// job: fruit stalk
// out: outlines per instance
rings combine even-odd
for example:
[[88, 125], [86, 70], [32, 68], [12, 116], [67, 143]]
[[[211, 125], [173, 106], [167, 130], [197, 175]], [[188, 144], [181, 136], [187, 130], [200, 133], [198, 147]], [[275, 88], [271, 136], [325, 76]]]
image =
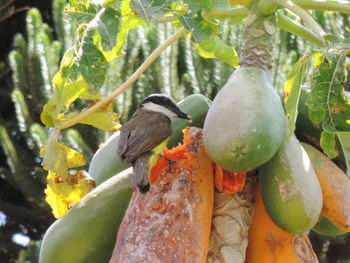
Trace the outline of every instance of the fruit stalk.
[[252, 66], [261, 68], [267, 71], [271, 70], [273, 61], [272, 57], [273, 49], [274, 35], [276, 31], [276, 17], [272, 15], [265, 17], [261, 16], [257, 13], [254, 12], [249, 15], [247, 19], [246, 26], [243, 37], [244, 39], [244, 47], [242, 51], [241, 61], [240, 65], [243, 67], [252, 67]]

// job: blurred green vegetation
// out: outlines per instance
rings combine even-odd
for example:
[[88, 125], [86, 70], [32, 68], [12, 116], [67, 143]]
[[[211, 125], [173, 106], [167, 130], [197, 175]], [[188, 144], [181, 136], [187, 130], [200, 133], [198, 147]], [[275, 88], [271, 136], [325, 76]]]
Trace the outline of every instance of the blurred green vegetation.
[[[38, 9], [32, 8], [26, 13], [25, 33], [14, 36], [13, 42], [14, 48], [8, 55], [8, 59], [0, 65], [0, 72], [9, 66], [11, 70], [11, 82], [8, 73], [1, 77], [1, 83], [5, 83], [11, 88], [5, 89], [0, 87], [0, 232], [0, 262], [14, 262], [18, 257], [18, 262], [37, 262], [38, 242], [47, 228], [54, 220], [43, 193], [46, 173], [42, 168], [39, 152], [47, 136], [47, 130], [39, 119], [43, 106], [52, 95], [53, 89], [51, 80], [58, 68], [63, 52], [72, 45], [76, 26], [63, 12], [67, 0], [53, 0], [50, 15], [54, 23], [53, 28], [43, 21], [42, 14]], [[168, 93], [178, 100], [193, 93], [201, 93], [212, 99], [233, 71], [231, 67], [217, 60], [203, 59], [197, 54], [189, 39], [183, 38], [162, 53], [156, 61], [128, 91], [116, 98], [114, 106], [123, 123], [128, 119], [145, 96], [152, 93]], [[105, 96], [122, 84], [137, 68], [154, 49], [176, 30], [170, 23], [161, 23], [157, 25], [149, 25], [137, 28], [129, 33], [123, 55], [111, 62], [108, 69], [106, 81], [101, 90]], [[303, 54], [315, 48], [299, 38], [281, 31], [276, 39], [275, 62], [273, 77], [276, 89], [281, 90], [285, 79], [293, 63]], [[67, 145], [83, 153], [89, 161], [98, 146], [111, 134], [77, 124], [75, 127], [63, 131], [61, 140]], [[350, 235], [333, 238], [323, 237], [311, 232], [310, 236], [321, 262], [349, 262], [350, 254], [346, 248], [350, 243]], [[315, 17], [327, 32], [340, 37], [349, 38], [349, 16], [331, 13], [314, 12]], [[234, 25], [224, 22], [221, 26], [221, 38], [232, 46], [240, 53], [242, 43], [241, 34], [243, 29], [241, 25]], [[79, 101], [73, 105], [78, 110], [86, 107], [86, 102]], [[0, 7], [4, 5], [9, 1], [0, 1]], [[22, 237], [22, 243], [13, 237]], [[1, 11], [6, 10], [0, 8], [0, 23], [1, 19]]]

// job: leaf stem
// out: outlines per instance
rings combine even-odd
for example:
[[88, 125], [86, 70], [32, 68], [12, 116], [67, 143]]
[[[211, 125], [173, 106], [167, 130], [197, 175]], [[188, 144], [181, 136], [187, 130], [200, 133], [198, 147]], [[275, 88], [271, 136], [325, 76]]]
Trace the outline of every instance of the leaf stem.
[[315, 10], [336, 11], [334, 12], [349, 13], [350, 15], [350, 3], [342, 3], [338, 1], [333, 1], [325, 0], [327, 1], [305, 0], [293, 0], [293, 2], [299, 6], [304, 9]]
[[242, 6], [243, 7], [232, 8], [227, 10], [221, 9], [210, 9], [212, 10], [202, 12], [202, 17], [206, 19], [209, 18], [214, 18], [223, 19], [235, 17], [245, 17], [249, 14], [249, 10], [246, 7]]
[[321, 39], [315, 34], [307, 28], [293, 20], [286, 16], [280, 13], [278, 13], [277, 18], [278, 16], [278, 21], [277, 23], [278, 27], [285, 31], [293, 34], [303, 38], [319, 47], [323, 47], [324, 45], [323, 39]]
[[232, 5], [242, 5], [248, 8], [250, 8], [252, 5], [254, 0], [229, 0], [229, 3]]
[[171, 36], [162, 44], [155, 49], [150, 55], [132, 75], [132, 76], [117, 89], [101, 100], [75, 117], [55, 127], [60, 130], [70, 127], [78, 123], [87, 116], [91, 113], [97, 111], [97, 110], [110, 102], [116, 97], [121, 94], [131, 86], [149, 67], [154, 61], [161, 53], [165, 49], [176, 41], [180, 38], [185, 35], [186, 29], [181, 28]]
[[277, 2], [282, 6], [288, 9], [295, 14], [301, 18], [305, 23], [318, 37], [324, 43], [325, 41], [323, 37], [323, 36], [327, 35], [326, 34], [322, 28], [320, 26], [313, 18], [309, 13], [299, 6], [292, 1], [290, 0], [281, 0]]

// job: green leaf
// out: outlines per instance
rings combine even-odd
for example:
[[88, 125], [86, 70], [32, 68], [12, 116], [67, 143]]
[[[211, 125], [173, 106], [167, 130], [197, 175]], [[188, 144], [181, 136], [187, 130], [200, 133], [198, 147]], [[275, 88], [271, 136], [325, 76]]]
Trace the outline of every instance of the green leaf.
[[321, 133], [320, 144], [324, 152], [325, 153], [326, 153], [329, 158], [332, 159], [336, 157], [339, 153], [335, 150], [336, 143], [335, 136], [337, 134], [333, 133], [329, 133], [324, 131]]
[[308, 63], [311, 56], [308, 55], [301, 58], [294, 64], [285, 83], [284, 88], [285, 95], [284, 104], [286, 113], [288, 120], [289, 132], [289, 136], [293, 134], [295, 129], [295, 123], [297, 118], [298, 110], [297, 112], [302, 82], [305, 76]]
[[65, 9], [65, 13], [67, 13], [71, 19], [77, 23], [78, 24], [87, 23], [93, 19], [98, 12], [102, 7], [102, 5], [93, 2], [97, 2], [98, 1], [82, 0], [70, 0], [69, 2], [69, 6]]
[[311, 85], [311, 92], [306, 102], [309, 108], [310, 118], [314, 123], [318, 123], [322, 122], [323, 129], [328, 132], [334, 132], [341, 131], [339, 132], [350, 131], [350, 100], [344, 96], [344, 84], [346, 79], [347, 56], [350, 52], [350, 46], [343, 46], [339, 48], [330, 48], [324, 52], [323, 60], [316, 69], [313, 75]]
[[103, 2], [103, 6], [106, 7], [110, 7], [115, 5], [122, 0], [106, 0]]
[[[74, 47], [72, 47], [66, 51], [62, 59], [60, 64], [60, 68], [59, 73], [60, 71], [60, 77], [63, 82], [66, 78], [68, 82], [69, 81], [74, 82], [78, 76], [79, 73], [76, 64], [76, 60], [75, 56]], [[56, 77], [55, 75], [54, 80]], [[53, 83], [56, 84], [57, 86], [57, 83]]]
[[347, 168], [347, 175], [350, 176], [350, 132], [337, 132], [338, 139], [341, 145], [343, 152], [343, 153]]
[[101, 37], [101, 39], [102, 45], [104, 50], [113, 50], [111, 49], [115, 46], [117, 39], [117, 35], [119, 31], [120, 21], [120, 13], [116, 10], [112, 8], [107, 7], [101, 15], [98, 20], [97, 25], [97, 29]]
[[80, 49], [78, 53], [79, 54], [77, 58], [77, 64], [82, 75], [87, 83], [91, 85], [90, 90], [93, 94], [98, 92], [98, 88], [102, 86], [104, 82], [107, 70], [108, 64], [106, 59], [101, 51], [97, 47], [94, 43], [94, 33], [90, 31], [86, 33], [84, 38], [82, 39]]
[[117, 39], [117, 43], [116, 45], [111, 52], [112, 54], [111, 56], [107, 56], [107, 60], [109, 61], [115, 57], [115, 56], [120, 54], [125, 42], [128, 32], [133, 29], [140, 25], [144, 24], [144, 20], [136, 15], [135, 16], [135, 12], [131, 9], [130, 4], [130, 0], [121, 0], [121, 5], [120, 10], [122, 18], [121, 17], [121, 22], [120, 31], [118, 32]]
[[207, 10], [211, 9], [212, 5], [213, 5], [212, 0], [184, 0], [185, 3], [188, 4], [189, 8], [192, 12], [192, 13], [196, 13], [201, 10]]
[[70, 104], [78, 98], [82, 93], [86, 92], [88, 85], [84, 79], [80, 77], [74, 82], [69, 82], [62, 78], [62, 73], [60, 70], [55, 76], [53, 82], [55, 87], [56, 87], [54, 95], [44, 107], [43, 111], [41, 114], [41, 121], [48, 127], [54, 127], [56, 123], [61, 122], [64, 117], [65, 113], [67, 113], [69, 109]]
[[225, 43], [224, 41], [217, 36], [213, 35], [208, 38], [195, 45], [199, 54], [200, 55], [205, 58], [216, 58], [230, 65], [235, 68], [238, 68], [239, 64], [239, 58], [234, 48]]
[[191, 36], [191, 40], [195, 43], [199, 43], [208, 38], [213, 34], [217, 32], [218, 30], [218, 26], [208, 21], [203, 20], [201, 17], [194, 17], [190, 15], [185, 15], [180, 17], [179, 16], [179, 20], [184, 27], [190, 32]]
[[171, 1], [165, 1], [143, 0], [132, 0], [131, 5], [132, 5], [132, 9], [139, 15], [147, 22], [154, 22], [158, 20], [171, 10], [168, 6], [171, 2]]

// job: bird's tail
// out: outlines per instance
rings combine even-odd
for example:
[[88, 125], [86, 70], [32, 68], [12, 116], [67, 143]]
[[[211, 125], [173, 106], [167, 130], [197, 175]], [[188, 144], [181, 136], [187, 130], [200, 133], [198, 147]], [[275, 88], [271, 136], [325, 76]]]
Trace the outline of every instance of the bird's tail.
[[140, 192], [140, 193], [144, 194], [148, 192], [150, 188], [149, 177], [149, 173], [148, 168], [149, 160], [151, 153], [145, 153], [136, 159], [133, 164], [133, 174], [134, 172], [133, 178], [133, 182]]

